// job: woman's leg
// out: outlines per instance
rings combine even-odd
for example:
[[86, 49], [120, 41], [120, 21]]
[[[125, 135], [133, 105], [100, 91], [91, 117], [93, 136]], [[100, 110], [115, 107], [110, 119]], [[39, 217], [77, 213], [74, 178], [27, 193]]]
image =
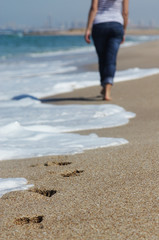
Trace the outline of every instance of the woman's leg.
[[111, 87], [113, 84], [114, 77], [116, 70], [116, 60], [119, 47], [121, 42], [123, 38], [123, 26], [120, 24], [115, 22], [111, 22], [109, 23], [105, 23], [97, 25], [96, 24], [96, 28], [93, 29], [93, 38], [97, 53], [99, 61], [99, 68], [101, 79], [101, 84], [103, 87], [103, 99], [106, 100], [111, 100], [110, 94], [111, 92]]
[[103, 100], [110, 101], [111, 99], [111, 90], [112, 84], [106, 84], [104, 87], [104, 89]]
[[105, 54], [104, 65], [103, 74], [104, 78], [103, 80], [103, 84], [105, 87], [105, 91], [104, 100], [111, 100], [111, 87], [113, 84], [113, 82], [116, 70], [116, 64], [117, 56], [120, 45], [123, 38], [123, 27], [121, 24], [113, 22], [110, 22], [109, 25], [109, 36], [108, 36], [105, 50]]
[[96, 50], [98, 58], [98, 62], [100, 77], [101, 86], [103, 86], [104, 88], [103, 82], [104, 76], [105, 60], [105, 52], [107, 39], [106, 28], [105, 23], [100, 23], [102, 24], [97, 24], [93, 26], [93, 29], [92, 34], [93, 40]]

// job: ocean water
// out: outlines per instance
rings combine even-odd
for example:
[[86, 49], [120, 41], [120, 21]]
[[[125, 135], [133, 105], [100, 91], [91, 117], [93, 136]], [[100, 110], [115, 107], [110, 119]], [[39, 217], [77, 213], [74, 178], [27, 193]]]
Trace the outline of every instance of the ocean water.
[[[87, 149], [91, 149], [128, 144], [128, 140], [121, 138], [110, 138], [106, 136], [102, 138], [93, 133], [93, 129], [121, 126], [128, 123], [131, 118], [135, 117], [135, 113], [128, 112], [120, 106], [111, 104], [91, 105], [69, 105], [61, 106], [42, 104], [39, 98], [50, 95], [54, 95], [58, 93], [68, 92], [78, 88], [99, 85], [99, 76], [97, 72], [83, 72], [80, 67], [89, 63], [95, 63], [97, 59], [93, 45], [86, 45], [82, 36], [31, 36], [1, 35], [0, 38], [0, 132], [0, 160], [7, 160], [48, 155], [60, 155], [80, 153]], [[115, 77], [115, 82], [132, 80], [159, 73], [159, 69], [142, 69], [136, 68], [118, 72]], [[0, 179], [0, 195], [3, 195], [8, 189], [17, 190], [27, 188], [27, 180], [21, 179]], [[159, 38], [158, 36], [128, 36], [125, 43], [122, 47], [128, 47], [146, 41], [151, 41]], [[92, 135], [83, 135], [72, 133], [75, 131], [85, 130], [92, 129]]]

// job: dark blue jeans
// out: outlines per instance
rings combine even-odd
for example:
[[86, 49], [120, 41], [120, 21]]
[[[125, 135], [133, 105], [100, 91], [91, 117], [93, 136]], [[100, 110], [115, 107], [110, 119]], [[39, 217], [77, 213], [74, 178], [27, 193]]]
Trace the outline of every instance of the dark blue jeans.
[[92, 34], [92, 36], [96, 50], [98, 56], [99, 68], [101, 83], [103, 87], [107, 84], [109, 84], [113, 85], [113, 81], [116, 70], [116, 62], [118, 50], [121, 42], [122, 42], [123, 38], [124, 31], [123, 30], [123, 25], [117, 22], [104, 22], [106, 23], [101, 23], [93, 25]]

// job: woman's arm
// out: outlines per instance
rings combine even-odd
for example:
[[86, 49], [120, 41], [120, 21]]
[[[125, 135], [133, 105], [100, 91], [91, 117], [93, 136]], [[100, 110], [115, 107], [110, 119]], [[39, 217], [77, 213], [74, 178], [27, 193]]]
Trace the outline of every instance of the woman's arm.
[[125, 33], [128, 24], [128, 20], [129, 8], [129, 0], [123, 0], [123, 6], [122, 13], [124, 21], [124, 31]]
[[90, 40], [90, 39], [92, 27], [94, 19], [96, 15], [96, 13], [98, 9], [98, 0], [92, 0], [91, 6], [89, 12], [88, 18], [87, 25], [85, 33], [85, 41], [88, 43], [92, 42]]
[[129, 0], [123, 0], [122, 13], [124, 21], [124, 34], [123, 39], [121, 43], [124, 43], [125, 39], [125, 34], [128, 23], [128, 19], [129, 9]]

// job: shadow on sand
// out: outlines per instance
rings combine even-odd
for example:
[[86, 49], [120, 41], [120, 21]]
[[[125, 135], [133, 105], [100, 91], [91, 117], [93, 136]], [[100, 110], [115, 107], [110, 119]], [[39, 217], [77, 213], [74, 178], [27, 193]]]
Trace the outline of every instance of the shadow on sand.
[[101, 100], [101, 96], [98, 96], [94, 97], [86, 97], [88, 98], [82, 97], [68, 97], [62, 98], [64, 97], [59, 98], [61, 97], [57, 98], [46, 98], [38, 99], [43, 103], [60, 102], [71, 101], [75, 102], [80, 101], [87, 102], [91, 102], [99, 100]]
[[75, 102], [92, 102], [96, 101], [101, 100], [101, 96], [89, 97], [85, 98], [87, 97], [58, 97], [42, 98], [38, 98], [28, 94], [20, 94], [22, 95], [18, 95], [12, 98], [11, 100], [19, 101], [20, 100], [28, 98], [36, 101], [40, 101], [42, 103], [54, 103], [70, 101]]

